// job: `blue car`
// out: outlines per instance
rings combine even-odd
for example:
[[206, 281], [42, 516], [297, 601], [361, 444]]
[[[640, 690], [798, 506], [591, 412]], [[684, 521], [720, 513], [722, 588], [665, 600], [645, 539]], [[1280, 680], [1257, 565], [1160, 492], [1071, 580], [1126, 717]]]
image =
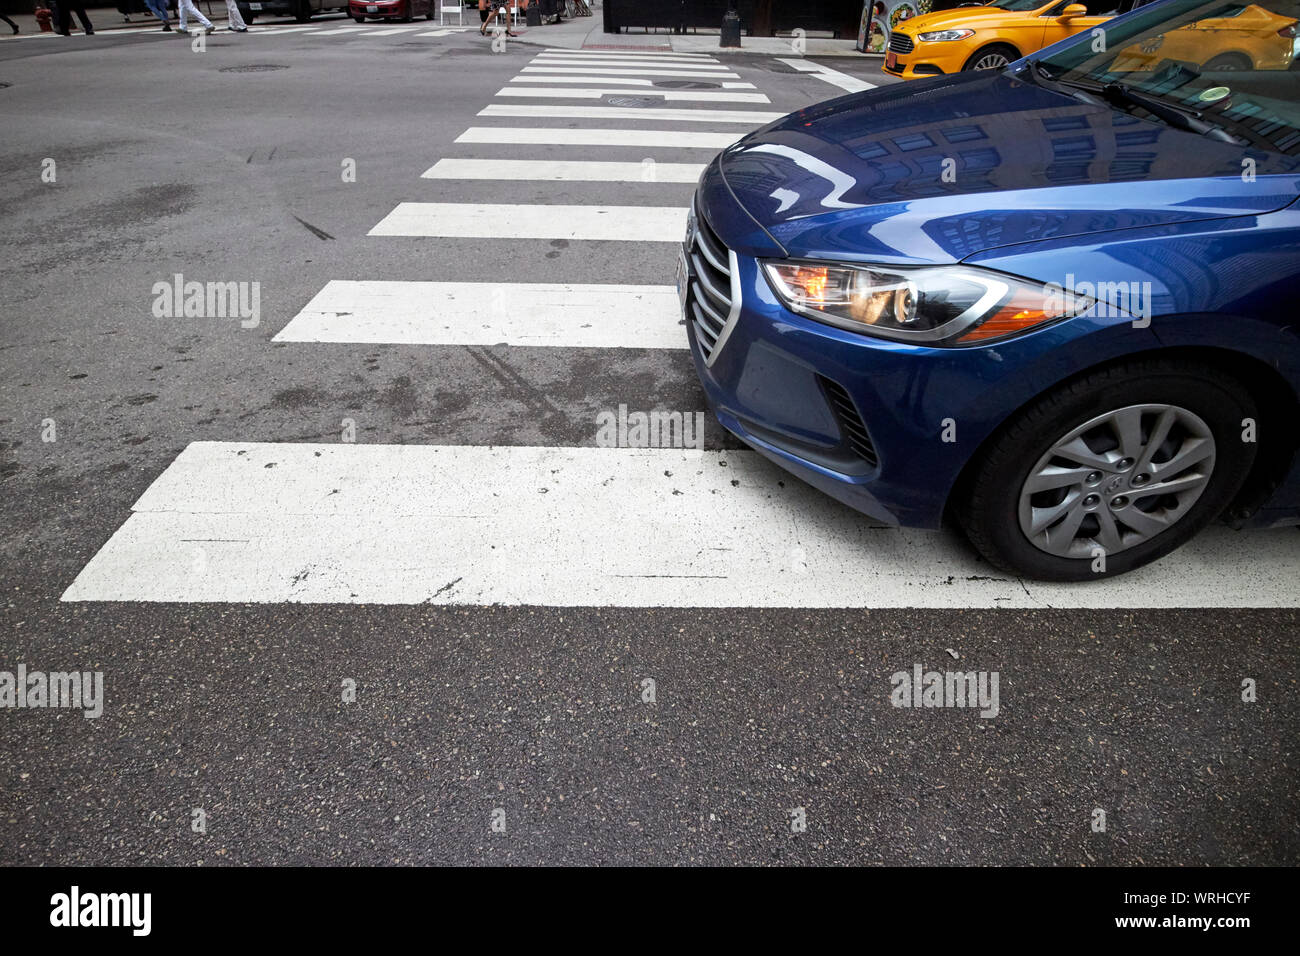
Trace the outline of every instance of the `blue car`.
[[[1220, 517], [1242, 528], [1300, 523], [1300, 73], [1291, 68], [1300, 0], [1271, 0], [1267, 9], [1219, 0], [1160, 0], [1004, 68], [900, 84], [815, 105], [759, 130], [716, 157], [700, 180], [677, 270], [692, 356], [710, 405], [725, 427], [777, 464], [857, 510], [898, 525], [932, 528], [955, 522], [990, 563], [1021, 576], [1064, 582], [1112, 576], [1159, 559]], [[1243, 40], [1231, 24], [1268, 24]]]

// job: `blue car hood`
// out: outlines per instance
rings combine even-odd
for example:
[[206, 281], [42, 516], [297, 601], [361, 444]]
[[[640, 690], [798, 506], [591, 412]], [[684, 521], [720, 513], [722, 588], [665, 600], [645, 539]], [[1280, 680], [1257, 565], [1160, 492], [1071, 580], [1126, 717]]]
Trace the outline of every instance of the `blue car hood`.
[[799, 111], [741, 140], [722, 155], [719, 166], [728, 188], [748, 214], [792, 257], [931, 263], [953, 262], [998, 246], [1161, 224], [1266, 213], [1295, 201], [1300, 183], [1300, 159], [1213, 140], [1064, 95], [1006, 73], [979, 72], [931, 81], [916, 81], [843, 97]]

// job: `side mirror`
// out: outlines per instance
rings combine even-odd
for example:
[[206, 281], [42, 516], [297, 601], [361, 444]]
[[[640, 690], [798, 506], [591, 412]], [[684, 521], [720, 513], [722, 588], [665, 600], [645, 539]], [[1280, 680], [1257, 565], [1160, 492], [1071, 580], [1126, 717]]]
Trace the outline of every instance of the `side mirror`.
[[1082, 4], [1073, 3], [1066, 6], [1057, 17], [1058, 20], [1065, 21], [1079, 17], [1087, 16], [1087, 10], [1086, 6]]

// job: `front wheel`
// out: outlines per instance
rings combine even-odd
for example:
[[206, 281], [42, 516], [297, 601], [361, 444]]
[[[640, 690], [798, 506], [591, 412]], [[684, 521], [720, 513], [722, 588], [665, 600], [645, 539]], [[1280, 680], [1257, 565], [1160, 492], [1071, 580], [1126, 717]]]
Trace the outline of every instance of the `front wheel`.
[[1052, 391], [1018, 414], [982, 450], [956, 500], [955, 514], [972, 542], [995, 566], [1035, 580], [1081, 581], [1116, 575], [1156, 560], [1175, 550], [1221, 514], [1241, 487], [1253, 464], [1256, 445], [1242, 431], [1257, 415], [1252, 397], [1236, 380], [1211, 367], [1165, 360], [1134, 362], [1096, 372]]
[[979, 50], [971, 56], [963, 67], [963, 71], [968, 71], [988, 69], [1001, 69], [1005, 67], [1012, 61], [1019, 58], [1019, 53], [1015, 48], [1004, 44], [994, 44]]

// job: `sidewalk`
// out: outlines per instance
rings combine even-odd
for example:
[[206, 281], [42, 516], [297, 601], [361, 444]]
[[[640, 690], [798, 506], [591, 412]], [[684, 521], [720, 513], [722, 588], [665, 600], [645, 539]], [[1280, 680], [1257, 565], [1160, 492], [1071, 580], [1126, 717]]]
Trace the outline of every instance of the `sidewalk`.
[[[728, 54], [733, 53], [781, 56], [798, 56], [793, 37], [742, 37], [741, 48], [721, 48], [718, 33], [702, 33], [678, 35], [667, 32], [630, 32], [609, 35], [603, 32], [602, 4], [598, 0], [589, 3], [594, 16], [568, 19], [556, 24], [535, 27], [520, 35], [520, 42], [565, 49], [624, 50]], [[803, 56], [865, 56], [855, 49], [855, 39], [804, 39]]]
[[[153, 27], [161, 31], [161, 23], [149, 13], [133, 13], [128, 23], [119, 11], [113, 8], [87, 8], [87, 13], [96, 34], [122, 29], [138, 30], [143, 27]], [[206, 0], [196, 0], [196, 6], [211, 21], [224, 27], [227, 19], [227, 9], [224, 2], [211, 4], [211, 11]], [[33, 14], [5, 14], [21, 28], [18, 36], [42, 33]], [[14, 36], [7, 25], [0, 21], [0, 42]], [[72, 33], [78, 34], [82, 33], [79, 21], [74, 13], [72, 17]], [[175, 30], [175, 18], [172, 18], [173, 27]]]

